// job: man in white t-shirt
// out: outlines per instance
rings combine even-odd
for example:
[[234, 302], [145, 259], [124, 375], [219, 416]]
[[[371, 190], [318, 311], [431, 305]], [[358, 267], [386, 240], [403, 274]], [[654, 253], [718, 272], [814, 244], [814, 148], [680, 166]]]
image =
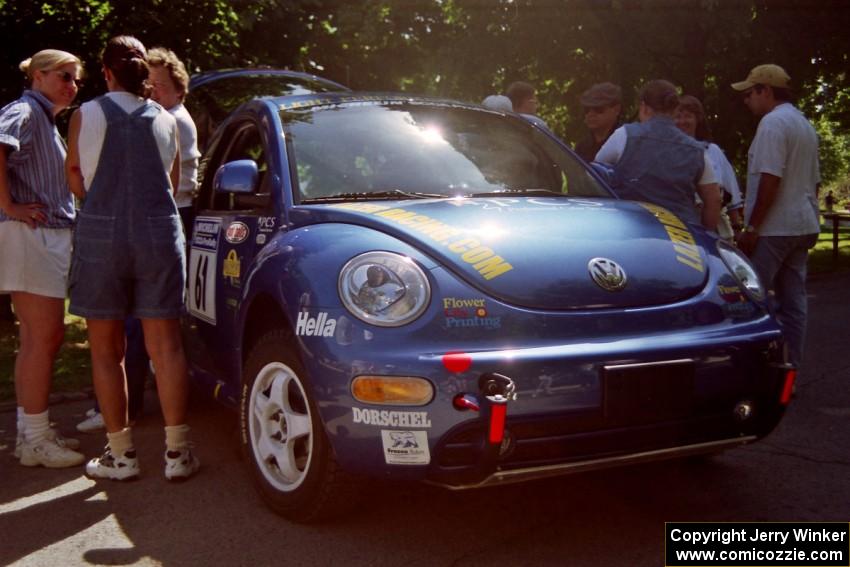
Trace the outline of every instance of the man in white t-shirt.
[[805, 282], [808, 251], [816, 243], [819, 229], [817, 190], [820, 182], [817, 135], [812, 125], [801, 112], [790, 103], [790, 76], [778, 65], [766, 64], [753, 68], [746, 80], [733, 84], [731, 88], [742, 92], [744, 102], [755, 116], [762, 117], [749, 149], [745, 216], [746, 228], [736, 239], [741, 249], [749, 255], [765, 285], [775, 290], [778, 307], [777, 317], [783, 328], [788, 347], [789, 361], [799, 368], [804, 343], [807, 311]]

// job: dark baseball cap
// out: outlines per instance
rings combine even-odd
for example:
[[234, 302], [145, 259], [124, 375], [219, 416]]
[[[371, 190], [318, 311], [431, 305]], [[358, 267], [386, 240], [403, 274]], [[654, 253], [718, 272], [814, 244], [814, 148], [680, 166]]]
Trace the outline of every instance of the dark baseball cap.
[[599, 107], [608, 106], [616, 104], [622, 104], [622, 91], [620, 87], [610, 82], [606, 82], [593, 85], [582, 94], [580, 98], [580, 104], [585, 107]]

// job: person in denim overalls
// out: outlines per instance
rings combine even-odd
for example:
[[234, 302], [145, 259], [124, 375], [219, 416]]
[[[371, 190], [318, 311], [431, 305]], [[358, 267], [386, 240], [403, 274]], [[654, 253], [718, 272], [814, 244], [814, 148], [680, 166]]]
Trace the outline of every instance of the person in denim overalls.
[[[699, 224], [710, 230], [716, 230], [719, 219], [721, 200], [714, 170], [705, 147], [679, 130], [674, 123], [673, 114], [680, 101], [675, 86], [666, 80], [651, 80], [639, 92], [639, 123], [627, 124], [617, 129], [601, 147], [594, 160], [613, 167], [611, 186], [620, 198], [649, 202], [666, 208], [686, 223]], [[694, 200], [697, 193], [703, 202], [702, 212], [698, 213]]]
[[166, 478], [181, 479], [191, 476], [200, 465], [191, 451], [185, 419], [188, 390], [187, 367], [179, 330], [185, 280], [185, 242], [172, 191], [180, 174], [175, 120], [148, 97], [148, 69], [144, 45], [134, 38], [123, 35], [109, 40], [102, 57], [109, 93], [84, 105], [71, 119], [67, 168], [71, 190], [85, 201], [78, 217], [69, 283], [71, 313], [86, 317], [92, 356], [93, 381], [107, 432], [108, 444], [103, 455], [88, 462], [86, 472], [89, 476], [122, 480], [139, 476], [139, 467], [127, 421], [127, 403], [124, 372], [121, 363], [125, 355], [124, 320], [128, 315], [142, 319], [146, 347], [154, 363], [161, 406], [166, 425]]

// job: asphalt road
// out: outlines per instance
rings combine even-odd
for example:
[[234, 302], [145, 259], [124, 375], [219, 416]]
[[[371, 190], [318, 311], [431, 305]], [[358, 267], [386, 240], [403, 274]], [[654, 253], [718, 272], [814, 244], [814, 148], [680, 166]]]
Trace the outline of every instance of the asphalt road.
[[[92, 482], [77, 468], [69, 470], [25, 469], [13, 460], [14, 412], [0, 413], [0, 564], [58, 566], [101, 564], [124, 565], [398, 565], [416, 566], [529, 565], [663, 565], [664, 521], [850, 521], [850, 300], [850, 272], [816, 280], [810, 283], [810, 329], [805, 366], [799, 378], [797, 395], [778, 430], [762, 442], [701, 462], [670, 462], [573, 476], [515, 486], [460, 493], [419, 485], [374, 485], [365, 503], [352, 516], [329, 525], [303, 526], [292, 524], [268, 511], [255, 494], [238, 452], [235, 415], [209, 401], [194, 401], [192, 420], [202, 469], [198, 477], [184, 484], [170, 485], [162, 478], [162, 425], [158, 415], [147, 415], [134, 432], [144, 476], [134, 483]], [[68, 433], [90, 405], [86, 402], [67, 402], [51, 408], [52, 418]], [[100, 434], [81, 436], [85, 454], [96, 455], [105, 441]]]

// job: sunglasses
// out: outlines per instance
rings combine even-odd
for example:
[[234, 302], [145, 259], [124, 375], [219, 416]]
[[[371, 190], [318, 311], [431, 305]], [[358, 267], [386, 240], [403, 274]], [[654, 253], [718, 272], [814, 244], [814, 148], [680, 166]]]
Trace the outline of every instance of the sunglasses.
[[82, 85], [82, 80], [77, 78], [76, 75], [66, 71], [52, 70], [51, 72], [57, 74], [62, 82], [67, 83], [74, 82], [78, 86]]

